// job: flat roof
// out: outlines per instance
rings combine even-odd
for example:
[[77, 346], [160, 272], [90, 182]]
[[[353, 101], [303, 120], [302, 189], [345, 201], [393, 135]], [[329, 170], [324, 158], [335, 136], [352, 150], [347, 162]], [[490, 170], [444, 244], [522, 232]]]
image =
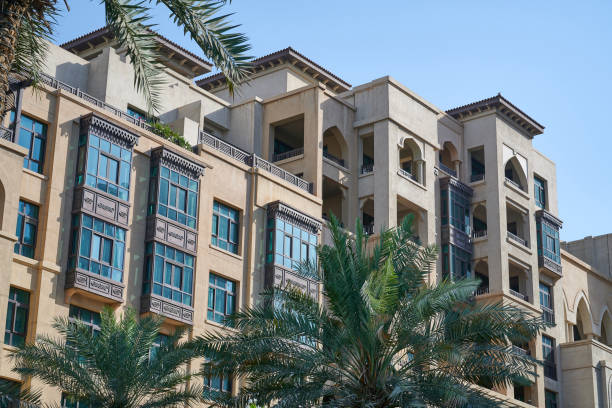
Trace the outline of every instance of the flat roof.
[[539, 123], [521, 110], [505, 98], [499, 93], [495, 96], [445, 111], [450, 115], [459, 120], [464, 119], [474, 114], [491, 109], [496, 109], [521, 128], [532, 138], [538, 134], [542, 134], [544, 130], [544, 126]]
[[[159, 44], [163, 56], [173, 63], [169, 67], [191, 78], [212, 72], [212, 64], [195, 54], [185, 49], [176, 43], [151, 30], [150, 31], [156, 35], [155, 41]], [[65, 49], [77, 55], [85, 54], [89, 51], [97, 48], [101, 45], [106, 44], [113, 46], [117, 44], [113, 34], [107, 26], [101, 28], [76, 38], [60, 45], [60, 47]]]
[[[352, 88], [350, 84], [292, 48], [288, 47], [283, 49], [251, 61], [251, 74], [265, 70], [284, 62], [288, 62], [297, 67], [310, 76], [318, 80], [335, 92], [343, 92]], [[217, 73], [201, 79], [196, 82], [197, 85], [209, 91], [224, 85], [226, 80], [222, 73]]]

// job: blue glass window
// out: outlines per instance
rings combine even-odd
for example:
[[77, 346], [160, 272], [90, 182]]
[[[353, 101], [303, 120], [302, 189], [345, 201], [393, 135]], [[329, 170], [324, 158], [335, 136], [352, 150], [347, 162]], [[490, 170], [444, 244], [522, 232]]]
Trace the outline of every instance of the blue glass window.
[[136, 109], [128, 106], [127, 110], [127, 114], [135, 118], [136, 119], [143, 121], [147, 121], [147, 115], [143, 112]]
[[121, 283], [124, 265], [126, 230], [101, 220], [85, 214], [73, 216], [73, 228], [70, 255], [69, 268], [77, 267], [90, 272]]
[[546, 182], [542, 179], [534, 175], [534, 186], [535, 204], [540, 208], [545, 209], [546, 205]]
[[23, 346], [25, 342], [27, 330], [28, 313], [29, 305], [29, 292], [12, 287], [10, 286], [4, 340], [4, 344], [19, 347]]
[[207, 319], [213, 321], [220, 323], [223, 323], [225, 317], [234, 313], [236, 304], [236, 283], [232, 281], [212, 273], [210, 273], [209, 282]]
[[163, 244], [155, 242], [148, 242], [146, 246], [145, 274], [143, 288], [143, 293], [147, 294], [151, 293], [174, 301], [188, 306], [192, 306], [193, 287], [194, 277], [194, 257], [188, 254]]
[[453, 245], [446, 244], [442, 246], [442, 269], [444, 278], [455, 280], [465, 278], [469, 278], [472, 276], [471, 269], [471, 254]]
[[42, 169], [44, 157], [47, 132], [47, 125], [37, 121], [34, 119], [24, 115], [21, 115], [19, 132], [16, 142], [20, 145], [28, 149], [28, 155], [25, 156], [23, 167], [38, 173], [42, 173]]
[[213, 209], [212, 232], [211, 241], [213, 245], [237, 254], [238, 253], [239, 235], [239, 211], [234, 209], [214, 200]]
[[87, 146], [85, 137], [82, 138], [78, 156], [77, 179], [76, 181], [78, 185], [84, 183], [89, 186], [110, 194], [126, 201], [129, 199], [130, 177], [132, 154], [130, 150], [91, 134]]
[[301, 227], [289, 223], [280, 219], [275, 219], [274, 238], [275, 245], [274, 258], [274, 263], [285, 267], [289, 269], [296, 270], [301, 263], [307, 260], [312, 263], [316, 263], [316, 248], [318, 240], [317, 235]]
[[100, 314], [74, 305], [70, 305], [69, 310], [69, 320], [75, 322], [77, 321], [86, 326], [90, 329], [93, 334], [96, 334], [100, 332], [101, 318]]
[[[158, 214], [187, 226], [193, 229], [197, 229], [198, 191], [199, 181], [178, 173], [163, 166], [160, 166], [158, 202]], [[156, 176], [157, 169], [155, 167], [152, 171], [152, 177]], [[154, 183], [153, 181], [151, 190], [154, 191]]]
[[218, 392], [231, 393], [232, 389], [232, 382], [230, 376], [224, 375], [226, 376], [209, 376], [205, 377], [204, 382], [205, 387]]
[[546, 222], [538, 221], [536, 225], [537, 233], [538, 255], [543, 256], [559, 264], [561, 263], [560, 256], [559, 230]]
[[18, 210], [18, 217], [16, 230], [17, 242], [14, 246], [14, 252], [30, 258], [34, 258], [34, 254], [36, 241], [39, 207], [33, 204], [20, 200]]

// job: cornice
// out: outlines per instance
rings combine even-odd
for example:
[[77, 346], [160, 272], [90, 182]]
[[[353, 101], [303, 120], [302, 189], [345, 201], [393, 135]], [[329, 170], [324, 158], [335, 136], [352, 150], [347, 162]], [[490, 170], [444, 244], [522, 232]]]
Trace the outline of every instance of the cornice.
[[449, 186], [453, 188], [462, 192], [470, 197], [473, 196], [473, 190], [472, 188], [453, 177], [446, 177], [440, 179], [440, 184], [442, 188]]
[[157, 162], [183, 174], [197, 179], [204, 174], [205, 167], [179, 155], [176, 153], [162, 146], [152, 150], [151, 156], [151, 160]]
[[279, 201], [276, 201], [268, 204], [267, 213], [269, 217], [280, 218], [284, 220], [307, 228], [311, 230], [311, 232], [316, 233], [322, 228], [322, 222], [295, 209]]
[[563, 222], [558, 218], [553, 215], [547, 211], [543, 209], [536, 211], [536, 219], [539, 219], [551, 224], [557, 228], [562, 228], [562, 226]]
[[98, 116], [94, 112], [80, 118], [81, 133], [86, 132], [118, 144], [126, 148], [132, 148], [138, 141], [139, 136], [116, 125]]

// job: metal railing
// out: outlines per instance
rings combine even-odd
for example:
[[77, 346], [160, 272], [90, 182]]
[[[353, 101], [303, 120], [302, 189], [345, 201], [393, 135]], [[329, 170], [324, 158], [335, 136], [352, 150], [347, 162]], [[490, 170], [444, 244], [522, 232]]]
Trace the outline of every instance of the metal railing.
[[132, 116], [126, 112], [88, 94], [84, 92], [77, 87], [74, 87], [55, 78], [47, 74], [41, 73], [41, 82], [53, 88], [64, 90], [94, 105], [112, 113], [117, 116], [139, 127], [149, 131], [155, 133], [153, 127], [145, 120], [138, 118]]
[[514, 234], [509, 231], [507, 231], [507, 237], [517, 242], [526, 247], [528, 247], [527, 242], [526, 240]]
[[324, 150], [323, 153], [323, 157], [324, 157], [333, 162], [334, 162], [342, 167], [345, 167], [345, 163], [344, 159], [339, 158], [332, 154]]
[[528, 296], [514, 290], [510, 289], [509, 288], [509, 293], [514, 296], [525, 301], [528, 301]]
[[543, 311], [543, 318], [546, 323], [553, 325], [555, 325], [555, 320], [554, 311], [548, 307], [540, 305]]
[[439, 164], [439, 168], [448, 174], [454, 177], [457, 177], [457, 172], [454, 170], [450, 168], [441, 162]]
[[374, 224], [367, 224], [369, 225], [364, 225], [363, 227], [365, 235], [373, 235], [374, 233]]
[[507, 177], [505, 179], [506, 183], [507, 182], [513, 186], [519, 189], [519, 190], [523, 190], [522, 186], [518, 183], [511, 179]]
[[516, 345], [512, 345], [511, 348], [514, 353], [519, 354], [526, 355], [530, 355], [530, 351]]
[[473, 174], [470, 176], [470, 180], [471, 182], [475, 182], [480, 181], [485, 179], [485, 174], [483, 173], [481, 174]]
[[474, 296], [478, 296], [482, 295], [489, 294], [489, 288], [488, 286], [486, 287], [478, 287], [474, 292]]
[[411, 173], [405, 170], [400, 168], [399, 170], [400, 174], [406, 177], [411, 179], [416, 182], [418, 182], [417, 178]]
[[473, 233], [473, 238], [483, 238], [487, 237], [487, 230], [480, 230], [478, 231], [474, 230]]
[[274, 154], [273, 159], [274, 163], [275, 162], [287, 159], [301, 155], [303, 155], [304, 151], [304, 150], [303, 146], [302, 148], [298, 148], [288, 151], [282, 153]]
[[204, 144], [213, 148], [243, 163], [247, 164], [251, 155], [251, 154], [230, 144], [215, 137], [203, 131], [200, 131], [199, 136], [199, 143]]
[[3, 139], [8, 141], [13, 142], [13, 131], [10, 129], [0, 126], [0, 139]]
[[360, 174], [365, 174], [372, 173], [374, 170], [374, 164], [369, 164], [365, 165], [362, 165], [360, 169]]

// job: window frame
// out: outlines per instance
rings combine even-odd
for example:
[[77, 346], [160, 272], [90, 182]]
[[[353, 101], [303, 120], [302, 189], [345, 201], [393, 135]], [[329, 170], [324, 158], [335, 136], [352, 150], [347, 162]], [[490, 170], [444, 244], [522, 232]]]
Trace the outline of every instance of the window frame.
[[[209, 275], [207, 309], [206, 320], [218, 323], [223, 323], [226, 317], [230, 315], [236, 311], [237, 301], [237, 292], [238, 282], [212, 272], [210, 272]], [[223, 292], [223, 312], [219, 312], [216, 308], [217, 304], [217, 292]], [[228, 313], [228, 300], [230, 296], [232, 302], [231, 313]], [[217, 283], [217, 279], [222, 279], [226, 285], [222, 286]], [[231, 282], [233, 290], [233, 292], [227, 287]], [[222, 316], [220, 321], [216, 319], [217, 315]]]
[[[94, 335], [101, 331], [101, 326], [95, 321], [101, 322], [101, 316], [99, 312], [97, 312], [71, 304], [69, 306], [69, 313], [68, 318], [70, 322], [76, 323], [80, 323], [86, 326], [91, 330]], [[88, 321], [84, 319], [82, 315], [84, 311], [90, 313], [91, 317]]]
[[[269, 218], [268, 231], [268, 240], [273, 239], [272, 246], [268, 245], [268, 253], [271, 257], [268, 256], [267, 263], [272, 263], [283, 267], [292, 271], [296, 271], [296, 269], [300, 263], [306, 260], [317, 263], [316, 247], [318, 246], [318, 234], [311, 232], [308, 228], [277, 217]], [[302, 257], [302, 251], [305, 243], [306, 247], [306, 255]], [[299, 253], [298, 257], [294, 257], [295, 249], [299, 249]], [[279, 248], [279, 239], [282, 238], [282, 248]], [[295, 235], [294, 228], [300, 231], [299, 235]], [[286, 249], [287, 238], [289, 238], [288, 248]], [[308, 240], [304, 239], [304, 234], [307, 234]], [[291, 228], [291, 232], [287, 231], [289, 225]], [[299, 243], [294, 242], [299, 238]], [[282, 228], [278, 227], [282, 222]], [[278, 232], [283, 236], [277, 236]], [[287, 249], [289, 253], [287, 256]]]
[[[204, 376], [203, 383], [204, 387], [213, 391], [230, 394], [233, 392], [233, 379], [231, 375], [211, 376]], [[220, 389], [213, 387], [212, 382], [214, 378], [219, 378], [219, 380], [221, 387]], [[224, 384], [224, 381], [227, 381], [227, 385], [228, 389], [224, 390], [223, 388]]]
[[[7, 308], [7, 316], [5, 324], [5, 331], [3, 343], [10, 346], [19, 347], [24, 344], [27, 338], [29, 319], [29, 306], [31, 294], [30, 292], [10, 285]], [[15, 330], [16, 319], [18, 310], [19, 309], [25, 310], [25, 320], [24, 324], [25, 332], [20, 332]], [[17, 299], [19, 292], [28, 296], [26, 302], [22, 302]], [[9, 323], [9, 311], [11, 303], [13, 306], [10, 328], [8, 327]], [[12, 340], [15, 336], [20, 337], [22, 342], [21, 344], [17, 344]], [[7, 340], [7, 335], [8, 337], [8, 343]]]
[[[77, 268], [116, 282], [123, 282], [123, 277], [126, 260], [126, 253], [127, 229], [85, 213], [74, 214], [72, 220], [71, 239], [71, 243], [69, 251], [69, 269]], [[103, 247], [104, 240], [111, 241], [110, 256], [109, 263], [102, 259]], [[100, 237], [100, 246], [98, 251], [99, 255], [98, 259], [93, 258], [94, 250], [94, 237]], [[89, 250], [87, 255], [83, 255], [85, 234], [89, 235], [89, 241], [87, 244]], [[102, 227], [102, 231], [98, 231], [95, 226], [101, 223]], [[97, 272], [93, 266], [91, 265], [98, 264]], [[121, 261], [121, 266], [116, 265], [116, 261]], [[107, 231], [112, 228], [113, 232], [112, 235]], [[104, 270], [108, 270], [108, 275], [103, 274]]]
[[[211, 244], [218, 248], [237, 254], [240, 252], [240, 225], [241, 211], [220, 201], [215, 199], [213, 202], [213, 209], [211, 231]], [[227, 223], [227, 233], [226, 237], [221, 237], [220, 230], [222, 219]], [[235, 226], [236, 232], [236, 239], [232, 241], [232, 226]], [[223, 248], [220, 244], [220, 240], [226, 243], [226, 248]], [[223, 209], [227, 210], [228, 215], [223, 213]], [[235, 219], [231, 217], [233, 212], [235, 213]]]
[[[539, 282], [539, 293], [540, 305], [549, 309], [552, 309], [553, 304], [552, 287], [542, 282]], [[542, 300], [543, 300], [543, 297], [548, 299], [548, 304], [544, 304]], [[547, 288], [544, 291], [543, 288]]]
[[[19, 127], [19, 131], [15, 133], [15, 143], [23, 147], [28, 149], [28, 155], [24, 158], [23, 167], [31, 171], [41, 174], [43, 173], [43, 169], [47, 143], [47, 138], [48, 124], [23, 113], [20, 114]], [[36, 138], [37, 139], [41, 140], [40, 155], [40, 160], [34, 159], [33, 152]], [[21, 142], [22, 131], [28, 132], [30, 133], [29, 140], [29, 146], [25, 146]], [[32, 122], [32, 127], [28, 129], [29, 128], [24, 127], [24, 118]], [[31, 162], [38, 164], [38, 170], [31, 169]], [[37, 125], [41, 125], [43, 134], [36, 131]]]
[[534, 174], [534, 196], [535, 204], [538, 208], [545, 209], [547, 208], [547, 184], [546, 180]]
[[[557, 378], [556, 370], [555, 351], [555, 347], [556, 347], [554, 338], [546, 335], [542, 335], [542, 359], [544, 363], [544, 376], [551, 379], [556, 380]], [[547, 375], [548, 373], [547, 367], [549, 367], [551, 371], [552, 376]]]
[[[199, 179], [193, 177], [178, 171], [173, 170], [167, 166], [160, 163], [159, 165], [151, 168], [151, 175], [149, 199], [150, 205], [148, 213], [151, 215], [154, 213], [161, 217], [180, 224], [192, 230], [197, 231], [199, 217], [200, 183]], [[185, 190], [185, 199], [184, 210], [174, 205], [170, 206], [171, 190], [173, 186], [176, 190], [175, 203], [178, 204], [178, 194], [179, 190]], [[167, 182], [166, 198], [166, 202], [162, 202], [161, 196], [163, 182]], [[195, 199], [193, 214], [189, 213], [190, 203], [190, 193]], [[170, 211], [177, 213], [175, 218], [172, 217]]]
[[[16, 229], [17, 241], [14, 245], [14, 253], [34, 259], [36, 254], [36, 245], [38, 237], [38, 218], [40, 214], [40, 207], [36, 204], [20, 199], [18, 209], [18, 216]], [[33, 243], [31, 244], [24, 243], [24, 239], [23, 239], [26, 223], [34, 226], [34, 234]], [[31, 206], [36, 209], [36, 216], [34, 217], [27, 214], [26, 210], [26, 206]], [[24, 247], [31, 248], [31, 256], [23, 253]]]
[[[151, 241], [146, 244], [145, 273], [143, 280], [143, 294], [148, 294], [160, 297], [178, 304], [189, 307], [193, 307], [194, 298], [195, 276], [195, 267], [196, 257], [188, 253], [159, 242]], [[182, 288], [185, 283], [188, 270], [191, 270], [190, 287], [190, 292]], [[175, 274], [175, 268], [180, 268], [180, 286], [174, 286]], [[158, 262], [161, 262], [161, 281], [156, 281]], [[174, 300], [174, 291], [180, 294], [181, 300]], [[158, 251], [158, 247], [163, 249], [163, 255]], [[170, 265], [172, 271], [168, 272], [167, 265]], [[169, 297], [165, 295], [166, 289], [169, 290]], [[168, 281], [166, 273], [170, 273], [169, 282]], [[155, 293], [158, 286], [161, 293]], [[183, 261], [177, 260], [176, 257], [184, 259]], [[168, 254], [174, 252], [173, 257]], [[191, 259], [190, 263], [187, 261]]]

